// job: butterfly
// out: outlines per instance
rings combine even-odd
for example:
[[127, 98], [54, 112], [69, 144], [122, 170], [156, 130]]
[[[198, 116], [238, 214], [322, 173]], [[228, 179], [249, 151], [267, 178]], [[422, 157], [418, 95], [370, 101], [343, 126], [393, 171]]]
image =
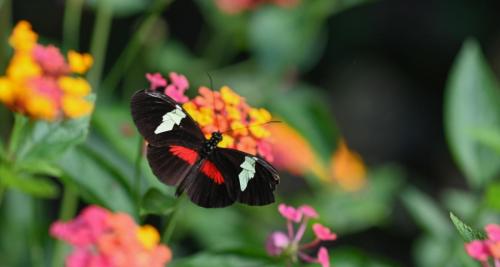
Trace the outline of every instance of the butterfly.
[[272, 165], [262, 158], [236, 149], [222, 148], [217, 146], [222, 140], [223, 136], [220, 131], [213, 132], [210, 138], [206, 139], [200, 127], [181, 105], [165, 94], [147, 89], [136, 92], [133, 96], [131, 102], [131, 111], [134, 123], [147, 142], [147, 159], [154, 174], [166, 185], [177, 186], [176, 197], [185, 192], [194, 203], [202, 207], [210, 208], [223, 207], [239, 202], [250, 205], [266, 205], [274, 202], [274, 192], [279, 181], [279, 175], [277, 171]]

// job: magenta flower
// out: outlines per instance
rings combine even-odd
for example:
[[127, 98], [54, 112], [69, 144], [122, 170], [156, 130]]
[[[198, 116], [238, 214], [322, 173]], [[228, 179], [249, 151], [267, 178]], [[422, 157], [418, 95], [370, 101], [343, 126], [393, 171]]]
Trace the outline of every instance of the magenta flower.
[[334, 240], [338, 237], [337, 236], [334, 232], [333, 234], [330, 229], [318, 223], [315, 223], [313, 226], [313, 230], [315, 234], [318, 239], [326, 241], [329, 240]]
[[492, 224], [490, 224], [485, 227], [485, 229], [489, 240], [494, 241], [500, 241], [500, 225]]
[[37, 44], [33, 50], [33, 57], [38, 64], [40, 65], [45, 74], [53, 76], [57, 76], [66, 75], [70, 72], [70, 68], [65, 59], [58, 48], [52, 45], [45, 46]]
[[465, 245], [465, 248], [468, 254], [473, 258], [479, 261], [487, 261], [489, 256], [488, 248], [487, 247], [485, 243], [481, 241], [475, 240]]
[[289, 246], [290, 242], [289, 237], [288, 239], [287, 235], [282, 232], [278, 231], [277, 231], [270, 234], [266, 242], [266, 251], [272, 256], [278, 256], [282, 253], [285, 248]]
[[[300, 244], [308, 225], [308, 219], [317, 218], [320, 216], [315, 209], [307, 205], [303, 205], [298, 208], [281, 204], [277, 207], [279, 212], [287, 221], [288, 235], [279, 231], [274, 232], [269, 235], [266, 244], [266, 249], [269, 255], [274, 256], [278, 256], [285, 255], [288, 260], [292, 262], [296, 262], [299, 259], [305, 262], [314, 263], [319, 263], [324, 267], [330, 267], [328, 251], [325, 247], [321, 247], [318, 252], [316, 258], [309, 256], [306, 251], [320, 245], [321, 241], [326, 241], [335, 240], [338, 236], [334, 233], [332, 233], [330, 229], [322, 225], [317, 223], [313, 225], [313, 230], [317, 238], [311, 242], [304, 244]], [[300, 224], [296, 232], [294, 230], [294, 223]]]
[[286, 218], [286, 219], [297, 223], [301, 221], [302, 217], [302, 212], [297, 209], [293, 208], [295, 207], [288, 206], [284, 204], [280, 204], [278, 207], [278, 210], [282, 216]]
[[167, 82], [160, 73], [146, 73], [146, 77], [150, 83], [150, 88], [151, 90], [155, 90], [160, 87], [165, 87], [167, 86]]
[[325, 247], [321, 247], [318, 252], [317, 257], [317, 262], [321, 264], [322, 266], [323, 267], [330, 267], [330, 263], [328, 251]]
[[308, 205], [303, 205], [298, 208], [298, 209], [303, 215], [308, 217], [311, 218], [319, 218], [319, 215], [315, 209]]
[[181, 103], [185, 103], [189, 101], [189, 100], [187, 96], [185, 96], [185, 91], [189, 88], [189, 84], [185, 76], [177, 74], [178, 73], [172, 72], [169, 75], [170, 79], [172, 83], [165, 88], [165, 92], [164, 93], [169, 96], [177, 102]]
[[465, 244], [465, 249], [468, 255], [474, 259], [480, 261], [483, 267], [489, 267], [490, 265], [489, 259], [493, 259], [494, 265], [496, 267], [500, 267], [500, 225], [492, 224], [488, 224], [485, 228], [487, 235], [487, 240], [475, 240], [471, 242]]

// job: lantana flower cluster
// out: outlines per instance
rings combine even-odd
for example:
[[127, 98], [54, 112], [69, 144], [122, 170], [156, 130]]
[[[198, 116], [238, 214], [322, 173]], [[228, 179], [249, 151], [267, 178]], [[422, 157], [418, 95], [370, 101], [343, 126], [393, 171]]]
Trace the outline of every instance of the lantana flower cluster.
[[493, 260], [495, 264], [494, 267], [500, 267], [500, 225], [494, 224], [488, 224], [485, 228], [487, 235], [487, 240], [475, 240], [469, 243], [465, 244], [465, 248], [468, 254], [473, 258], [481, 262], [483, 267], [490, 267], [489, 261]]
[[223, 139], [219, 145], [221, 147], [237, 149], [254, 155], [258, 155], [270, 162], [274, 161], [270, 139], [270, 132], [265, 128], [265, 124], [271, 121], [272, 117], [270, 113], [265, 109], [261, 108], [254, 108], [248, 105], [243, 97], [240, 96], [227, 86], [223, 86], [219, 91], [213, 91], [208, 88], [203, 86], [198, 89], [199, 95], [192, 99], [185, 96], [185, 92], [189, 87], [189, 83], [185, 76], [173, 72], [169, 73], [170, 83], [158, 73], [152, 74], [147, 74], [146, 77], [150, 82], [150, 90], [160, 90], [176, 101], [183, 104], [183, 107], [198, 124], [207, 138], [215, 131], [220, 131], [223, 135]]
[[0, 101], [6, 105], [12, 110], [26, 115], [34, 119], [39, 119], [51, 121], [61, 118], [77, 118], [89, 114], [93, 108], [93, 104], [86, 98], [91, 92], [91, 87], [85, 79], [79, 76], [83, 74], [91, 67], [93, 59], [89, 54], [81, 54], [74, 51], [69, 51], [67, 61], [58, 48], [52, 45], [44, 45], [37, 43], [38, 35], [33, 31], [29, 22], [21, 20], [15, 27], [9, 39], [9, 43], [15, 50], [7, 68], [5, 76], [0, 76]]
[[297, 5], [299, 2], [299, 0], [216, 0], [216, 3], [219, 9], [226, 13], [233, 14], [239, 13], [243, 11], [250, 10], [254, 9], [262, 5], [262, 4], [269, 3], [284, 7], [291, 7]]
[[[274, 256], [285, 256], [294, 263], [299, 259], [311, 263], [318, 263], [325, 267], [330, 267], [329, 255], [326, 247], [321, 245], [315, 258], [310, 256], [305, 252], [320, 245], [322, 241], [332, 241], [337, 239], [337, 235], [328, 228], [318, 223], [312, 224], [312, 229], [315, 235], [315, 239], [309, 243], [301, 244], [301, 241], [307, 228], [309, 219], [319, 219], [319, 215], [315, 209], [307, 205], [303, 205], [297, 208], [284, 204], [280, 204], [277, 209], [283, 217], [287, 220], [287, 233], [280, 231], [276, 231], [270, 234], [266, 243], [266, 249], [269, 255]], [[300, 225], [295, 233], [294, 229], [294, 224]]]
[[59, 221], [52, 224], [50, 231], [51, 235], [68, 243], [73, 246], [73, 250], [70, 255], [66, 258], [66, 267], [158, 267], [163, 266], [171, 260], [172, 255], [170, 249], [164, 245], [159, 244], [160, 237], [156, 229], [150, 225], [138, 226], [128, 214], [122, 213], [114, 213], [97, 206], [89, 206], [83, 210], [79, 216], [72, 220], [67, 222], [63, 222]]

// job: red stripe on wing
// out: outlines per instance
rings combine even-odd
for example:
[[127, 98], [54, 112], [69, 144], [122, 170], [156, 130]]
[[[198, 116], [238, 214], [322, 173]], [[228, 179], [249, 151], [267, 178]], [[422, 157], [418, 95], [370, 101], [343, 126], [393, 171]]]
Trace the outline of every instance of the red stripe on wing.
[[221, 173], [220, 172], [213, 163], [207, 160], [202, 164], [201, 169], [202, 173], [204, 174], [214, 181], [215, 182], [213, 183], [220, 184], [224, 183], [224, 179]]
[[190, 165], [193, 165], [196, 161], [198, 157], [198, 153], [196, 151], [186, 147], [182, 146], [175, 145], [171, 145], [169, 151], [174, 155], [185, 161]]

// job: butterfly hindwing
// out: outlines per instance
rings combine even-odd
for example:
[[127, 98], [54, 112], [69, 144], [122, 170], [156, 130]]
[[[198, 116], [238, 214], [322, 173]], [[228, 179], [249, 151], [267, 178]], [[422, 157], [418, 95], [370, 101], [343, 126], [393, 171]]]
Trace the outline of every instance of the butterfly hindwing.
[[214, 163], [210, 157], [207, 158], [200, 161], [181, 183], [177, 189], [176, 195], [179, 195], [186, 191], [192, 201], [201, 207], [212, 208], [216, 208], [228, 206], [234, 203], [237, 197], [234, 191], [235, 186], [233, 180], [225, 178], [219, 168]]
[[279, 177], [278, 173], [271, 165], [261, 158], [235, 149], [217, 148], [213, 153], [214, 162], [221, 172], [226, 180], [232, 180], [232, 192], [237, 195], [237, 199], [239, 202], [251, 205], [266, 205], [274, 202], [274, 191], [279, 181]]
[[157, 146], [163, 146], [179, 140], [195, 144], [202, 143], [205, 139], [198, 125], [182, 107], [172, 99], [164, 94], [154, 91], [142, 90], [135, 93], [132, 98], [131, 105], [132, 117], [139, 131], [144, 137], [148, 143]]

